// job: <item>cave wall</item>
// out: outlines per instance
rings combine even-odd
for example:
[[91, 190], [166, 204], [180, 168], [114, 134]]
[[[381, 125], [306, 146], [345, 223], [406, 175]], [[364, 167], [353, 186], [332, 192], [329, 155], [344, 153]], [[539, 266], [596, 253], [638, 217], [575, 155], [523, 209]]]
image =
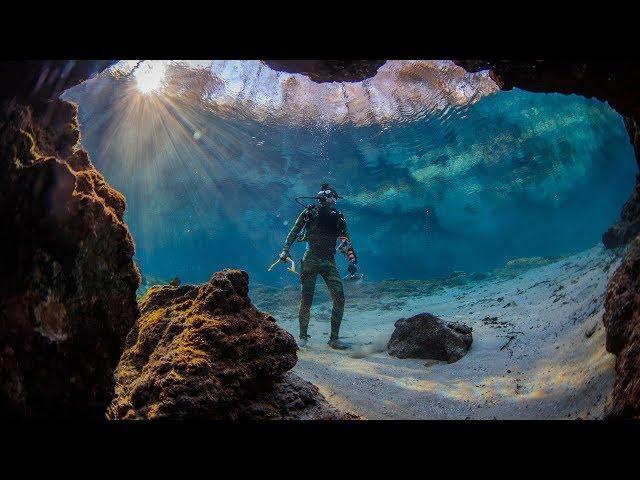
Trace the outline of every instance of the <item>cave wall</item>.
[[[620, 215], [620, 219], [603, 234], [603, 243], [609, 248], [616, 248], [627, 244], [637, 236], [640, 232], [640, 172], [636, 177], [636, 185], [631, 195], [624, 205]], [[634, 149], [636, 161], [640, 164], [640, 128], [637, 118], [625, 117], [625, 126]]]
[[618, 268], [612, 277], [608, 286], [605, 301], [605, 313], [603, 319], [606, 329], [606, 347], [608, 351], [616, 355], [616, 376], [612, 398], [607, 413], [608, 418], [629, 418], [640, 419], [640, 236], [637, 236], [631, 243], [622, 265]]
[[0, 265], [0, 417], [102, 418], [114, 392], [113, 372], [123, 349], [126, 336], [139, 314], [135, 294], [140, 282], [140, 275], [133, 261], [134, 243], [123, 220], [126, 199], [111, 187], [91, 163], [86, 152], [76, 148], [79, 137], [76, 107], [57, 98], [60, 93], [106, 67], [112, 62], [25, 61], [0, 63], [0, 240], [3, 259]]

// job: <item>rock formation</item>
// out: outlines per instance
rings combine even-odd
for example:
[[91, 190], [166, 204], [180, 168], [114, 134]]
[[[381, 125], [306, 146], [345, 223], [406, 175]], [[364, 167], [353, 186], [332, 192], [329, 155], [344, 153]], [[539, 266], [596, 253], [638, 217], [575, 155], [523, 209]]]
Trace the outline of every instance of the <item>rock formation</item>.
[[0, 218], [0, 247], [3, 257], [0, 268], [0, 415], [40, 417], [102, 417], [113, 395], [113, 371], [123, 348], [125, 336], [139, 314], [134, 294], [141, 280], [133, 260], [134, 246], [123, 219], [125, 198], [110, 187], [91, 163], [85, 151], [76, 149], [79, 135], [75, 106], [56, 99], [61, 90], [82, 80], [93, 71], [106, 67], [106, 62], [0, 62]]
[[[622, 208], [620, 219], [603, 234], [603, 242], [607, 248], [615, 248], [627, 244], [640, 233], [640, 173], [636, 178], [636, 186], [630, 197]], [[634, 117], [625, 117], [625, 125], [630, 137], [631, 142], [634, 148], [636, 160], [640, 167], [640, 113], [636, 112]]]
[[36, 109], [49, 106], [55, 111], [57, 105], [56, 100], [62, 92], [76, 85], [116, 63], [112, 60], [20, 60], [8, 61], [0, 61], [0, 98], [2, 102], [13, 100], [29, 105]]
[[562, 60], [499, 60], [493, 61], [471, 60], [453, 62], [472, 72], [490, 69], [491, 78], [504, 90], [509, 90], [515, 87], [535, 92], [555, 92], [567, 94], [577, 94], [606, 101], [623, 116], [635, 118], [640, 112], [640, 94], [635, 87], [640, 79], [640, 66], [636, 60], [624, 61], [620, 60], [602, 61], [571, 62]]
[[187, 285], [178, 287], [152, 286], [140, 301], [141, 316], [127, 337], [126, 348], [116, 371], [116, 396], [109, 410], [109, 417], [115, 419], [190, 418], [211, 419], [340, 419], [348, 417], [329, 406], [314, 386], [287, 372], [295, 365], [297, 347], [293, 336], [278, 326], [273, 317], [256, 309], [248, 297], [248, 274], [239, 270], [226, 270], [213, 274], [208, 283], [199, 286]]
[[358, 82], [374, 76], [379, 68], [385, 63], [385, 60], [263, 60], [264, 63], [274, 70], [291, 73], [297, 73], [305, 75], [315, 82]]
[[630, 197], [624, 204], [620, 215], [620, 219], [603, 234], [602, 241], [606, 248], [615, 248], [623, 246], [627, 244], [640, 234], [640, 173], [636, 180], [636, 185]]
[[473, 341], [472, 336], [472, 328], [458, 322], [447, 322], [428, 313], [422, 313], [406, 319], [402, 318], [395, 323], [395, 329], [388, 343], [388, 351], [390, 355], [400, 358], [415, 358], [439, 360], [451, 363], [456, 362], [467, 353]]
[[630, 246], [627, 254], [622, 264], [614, 274], [608, 286], [605, 302], [605, 313], [603, 318], [606, 329], [606, 347], [608, 351], [616, 355], [616, 378], [608, 415], [617, 418], [640, 418], [640, 237], [636, 237]]

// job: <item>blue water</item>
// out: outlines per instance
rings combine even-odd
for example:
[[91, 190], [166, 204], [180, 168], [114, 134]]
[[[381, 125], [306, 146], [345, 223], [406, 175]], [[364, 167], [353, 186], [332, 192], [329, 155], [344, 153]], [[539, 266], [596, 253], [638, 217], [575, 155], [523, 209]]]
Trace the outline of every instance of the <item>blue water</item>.
[[[475, 104], [403, 122], [372, 126], [336, 125], [311, 127], [252, 120], [249, 116], [232, 119], [222, 118], [194, 104], [162, 104], [167, 115], [159, 116], [145, 106], [118, 105], [117, 92], [93, 92], [89, 89], [78, 95], [82, 140], [94, 163], [127, 199], [126, 220], [136, 243], [136, 257], [144, 274], [193, 282], [205, 281], [216, 270], [233, 266], [247, 270], [253, 282], [280, 285], [299, 281], [282, 267], [268, 274], [266, 268], [277, 257], [287, 232], [301, 209], [292, 197], [315, 194], [322, 180], [330, 182], [345, 198], [336, 205], [346, 216], [361, 270], [367, 280], [395, 278], [432, 278], [456, 271], [486, 271], [516, 257], [564, 255], [594, 246], [617, 216], [633, 188], [637, 168], [621, 117], [605, 104], [593, 99], [555, 94], [536, 94], [516, 90], [489, 95]], [[305, 246], [297, 244], [292, 252], [298, 262]], [[95, 100], [110, 94], [109, 108]], [[190, 137], [197, 124], [198, 138]]]

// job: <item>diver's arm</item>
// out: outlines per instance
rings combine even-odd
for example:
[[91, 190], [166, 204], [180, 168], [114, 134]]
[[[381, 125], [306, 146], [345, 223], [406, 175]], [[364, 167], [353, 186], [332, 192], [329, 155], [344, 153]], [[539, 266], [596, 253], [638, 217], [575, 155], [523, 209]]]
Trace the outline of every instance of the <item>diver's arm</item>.
[[285, 258], [289, 256], [289, 251], [292, 245], [298, 236], [305, 224], [306, 209], [298, 217], [295, 223], [286, 238], [282, 253], [280, 254], [281, 258], [285, 253]]
[[355, 265], [357, 262], [357, 256], [354, 249], [352, 244], [350, 234], [349, 234], [346, 220], [342, 214], [341, 219], [339, 231], [339, 236], [346, 237], [349, 242], [349, 246], [350, 250], [353, 255], [353, 259], [350, 258], [350, 255], [347, 256], [350, 262]]

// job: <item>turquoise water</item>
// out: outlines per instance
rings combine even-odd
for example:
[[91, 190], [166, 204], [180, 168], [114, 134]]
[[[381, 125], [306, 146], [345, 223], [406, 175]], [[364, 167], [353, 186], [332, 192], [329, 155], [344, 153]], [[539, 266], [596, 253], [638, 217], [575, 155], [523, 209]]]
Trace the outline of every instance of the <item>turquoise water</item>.
[[[564, 255], [592, 247], [615, 219], [632, 189], [637, 168], [621, 117], [599, 100], [555, 94], [536, 94], [515, 90], [486, 96], [475, 104], [381, 125], [356, 126], [351, 124], [299, 125], [274, 121], [257, 121], [247, 114], [224, 118], [200, 105], [184, 101], [162, 102], [162, 116], [145, 104], [121, 106], [117, 90], [86, 88], [70, 97], [79, 103], [82, 140], [94, 163], [127, 199], [126, 220], [136, 243], [136, 257], [145, 275], [166, 278], [180, 277], [183, 282], [201, 282], [221, 268], [235, 267], [247, 270], [253, 282], [280, 285], [299, 281], [282, 267], [268, 274], [266, 268], [277, 257], [287, 232], [302, 208], [292, 200], [296, 195], [315, 195], [321, 182], [328, 181], [345, 197], [336, 206], [345, 214], [365, 279], [430, 278], [457, 271], [486, 271], [516, 257]], [[299, 243], [292, 252], [298, 263], [305, 247]], [[344, 259], [340, 259], [341, 270], [346, 274]]]

